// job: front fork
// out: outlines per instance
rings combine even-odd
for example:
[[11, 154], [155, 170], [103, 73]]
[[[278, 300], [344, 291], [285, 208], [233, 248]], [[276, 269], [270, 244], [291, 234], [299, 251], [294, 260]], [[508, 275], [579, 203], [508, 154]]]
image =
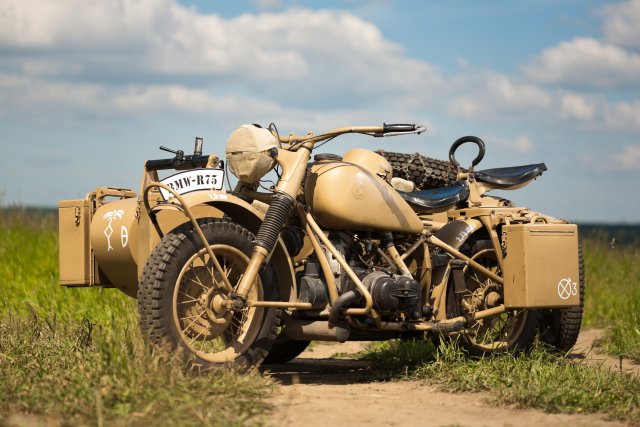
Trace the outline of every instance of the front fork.
[[282, 174], [264, 219], [256, 236], [251, 258], [236, 290], [232, 295], [233, 300], [245, 301], [254, 283], [263, 264], [274, 248], [280, 233], [286, 222], [302, 183], [313, 146], [312, 142], [302, 143], [296, 152], [279, 149], [273, 154], [276, 160], [282, 168]]
[[294, 204], [294, 199], [286, 193], [277, 192], [273, 197], [262, 223], [256, 236], [253, 249], [252, 256], [233, 297], [237, 298], [246, 299], [265, 260], [274, 248], [280, 233]]

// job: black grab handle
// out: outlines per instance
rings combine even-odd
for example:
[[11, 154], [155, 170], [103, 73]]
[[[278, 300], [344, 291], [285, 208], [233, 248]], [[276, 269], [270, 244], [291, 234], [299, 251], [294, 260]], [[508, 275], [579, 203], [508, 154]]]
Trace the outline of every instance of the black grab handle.
[[455, 152], [459, 146], [465, 143], [470, 142], [475, 144], [479, 147], [479, 152], [475, 159], [472, 162], [471, 168], [475, 167], [483, 158], [485, 154], [485, 145], [482, 139], [478, 137], [474, 136], [463, 136], [455, 141], [452, 145], [449, 151], [449, 159], [451, 163], [455, 166], [459, 168], [460, 164], [455, 157]]

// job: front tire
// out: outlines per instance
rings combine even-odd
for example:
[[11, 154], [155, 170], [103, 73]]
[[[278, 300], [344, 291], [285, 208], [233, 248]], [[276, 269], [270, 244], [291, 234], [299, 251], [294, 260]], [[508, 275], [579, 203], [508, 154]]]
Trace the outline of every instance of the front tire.
[[[236, 311], [226, 308], [223, 303], [229, 295], [205, 248], [191, 224], [187, 223], [164, 236], [147, 261], [142, 276], [138, 292], [139, 323], [145, 340], [153, 347], [160, 347], [183, 353], [195, 366], [206, 367], [220, 363], [244, 366], [259, 365], [269, 352], [276, 335], [276, 326], [281, 310], [273, 308], [249, 307]], [[244, 228], [226, 219], [203, 219], [198, 222], [224, 272], [232, 286], [237, 286], [251, 255], [254, 236]], [[256, 279], [248, 296], [248, 300], [277, 300], [277, 287], [272, 269], [267, 264]]]

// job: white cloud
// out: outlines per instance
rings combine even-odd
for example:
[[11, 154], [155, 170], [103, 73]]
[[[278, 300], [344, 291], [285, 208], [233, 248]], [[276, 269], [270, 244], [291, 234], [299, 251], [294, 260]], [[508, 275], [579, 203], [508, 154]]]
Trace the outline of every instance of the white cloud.
[[628, 0], [628, 1], [606, 5], [603, 9], [603, 15], [605, 19], [603, 27], [603, 31], [606, 39], [610, 42], [617, 45], [633, 48], [640, 48], [640, 0]]
[[[93, 117], [136, 117], [169, 112], [232, 120], [253, 117], [261, 120], [279, 116], [325, 127], [321, 120], [333, 119], [340, 125], [349, 117], [419, 116], [437, 110], [473, 122], [569, 123], [591, 129], [638, 130], [637, 102], [607, 105], [606, 94], [596, 98], [576, 90], [549, 88], [546, 83], [600, 86], [637, 85], [640, 74], [640, 55], [593, 39], [574, 39], [545, 50], [526, 67], [523, 76], [507, 75], [479, 69], [460, 56], [458, 75], [444, 76], [430, 63], [408, 57], [402, 46], [386, 39], [377, 26], [347, 11], [292, 9], [277, 13], [246, 14], [230, 19], [183, 6], [175, 0], [60, 0], [54, 3], [35, 0], [5, 0], [0, 2], [0, 88], [0, 108], [6, 116], [20, 116], [35, 120], [84, 121]], [[519, 139], [519, 150], [529, 149], [525, 139]], [[266, 7], [273, 0], [255, 0]]]
[[627, 146], [622, 150], [612, 155], [611, 158], [615, 165], [619, 168], [627, 170], [633, 170], [640, 171], [640, 145], [635, 145], [633, 146]]
[[490, 139], [490, 143], [510, 150], [522, 153], [527, 153], [533, 151], [534, 145], [530, 138], [526, 135], [519, 135], [514, 138], [494, 137]]
[[640, 131], [640, 100], [633, 102], [619, 102], [605, 105], [604, 110], [604, 123], [609, 129], [627, 131]]
[[582, 121], [585, 120], [590, 120], [594, 118], [596, 111], [596, 109], [592, 102], [577, 94], [573, 93], [567, 93], [562, 96], [561, 101], [563, 115], [568, 118]]
[[532, 80], [543, 83], [571, 85], [604, 88], [632, 86], [638, 86], [640, 71], [640, 55], [632, 52], [628, 52], [619, 47], [590, 38], [576, 38], [570, 41], [563, 42], [553, 47], [546, 49], [531, 62], [524, 67], [525, 75]]
[[0, 66], [28, 75], [73, 75], [75, 79], [106, 82], [162, 80], [187, 85], [230, 87], [237, 84], [257, 96], [285, 96], [291, 102], [313, 99], [338, 103], [356, 99], [365, 101], [391, 99], [415, 103], [418, 96], [441, 82], [440, 74], [427, 63], [408, 58], [401, 46], [385, 39], [376, 26], [346, 11], [317, 11], [293, 9], [280, 13], [245, 14], [229, 20], [213, 14], [202, 14], [170, 0], [131, 0], [105, 1], [61, 0], [54, 3], [45, 3], [35, 0], [5, 0], [0, 5], [0, 46], [21, 50], [19, 55], [4, 55], [0, 60]]
[[489, 72], [478, 73], [470, 70], [448, 81], [448, 91], [443, 98], [451, 96], [452, 101], [448, 103], [448, 111], [453, 115], [466, 118], [487, 119], [498, 119], [522, 115], [528, 115], [533, 112], [548, 111], [549, 107], [553, 105], [553, 97], [543, 89], [506, 75]]

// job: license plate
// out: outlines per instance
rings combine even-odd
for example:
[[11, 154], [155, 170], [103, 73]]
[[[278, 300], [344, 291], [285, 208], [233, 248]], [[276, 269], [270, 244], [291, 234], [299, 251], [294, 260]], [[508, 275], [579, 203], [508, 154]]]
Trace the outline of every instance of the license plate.
[[[184, 171], [173, 175], [159, 181], [171, 188], [180, 195], [199, 190], [222, 190], [223, 186], [224, 170], [220, 169], [207, 168]], [[160, 188], [161, 194], [165, 201], [174, 196], [166, 189]]]

